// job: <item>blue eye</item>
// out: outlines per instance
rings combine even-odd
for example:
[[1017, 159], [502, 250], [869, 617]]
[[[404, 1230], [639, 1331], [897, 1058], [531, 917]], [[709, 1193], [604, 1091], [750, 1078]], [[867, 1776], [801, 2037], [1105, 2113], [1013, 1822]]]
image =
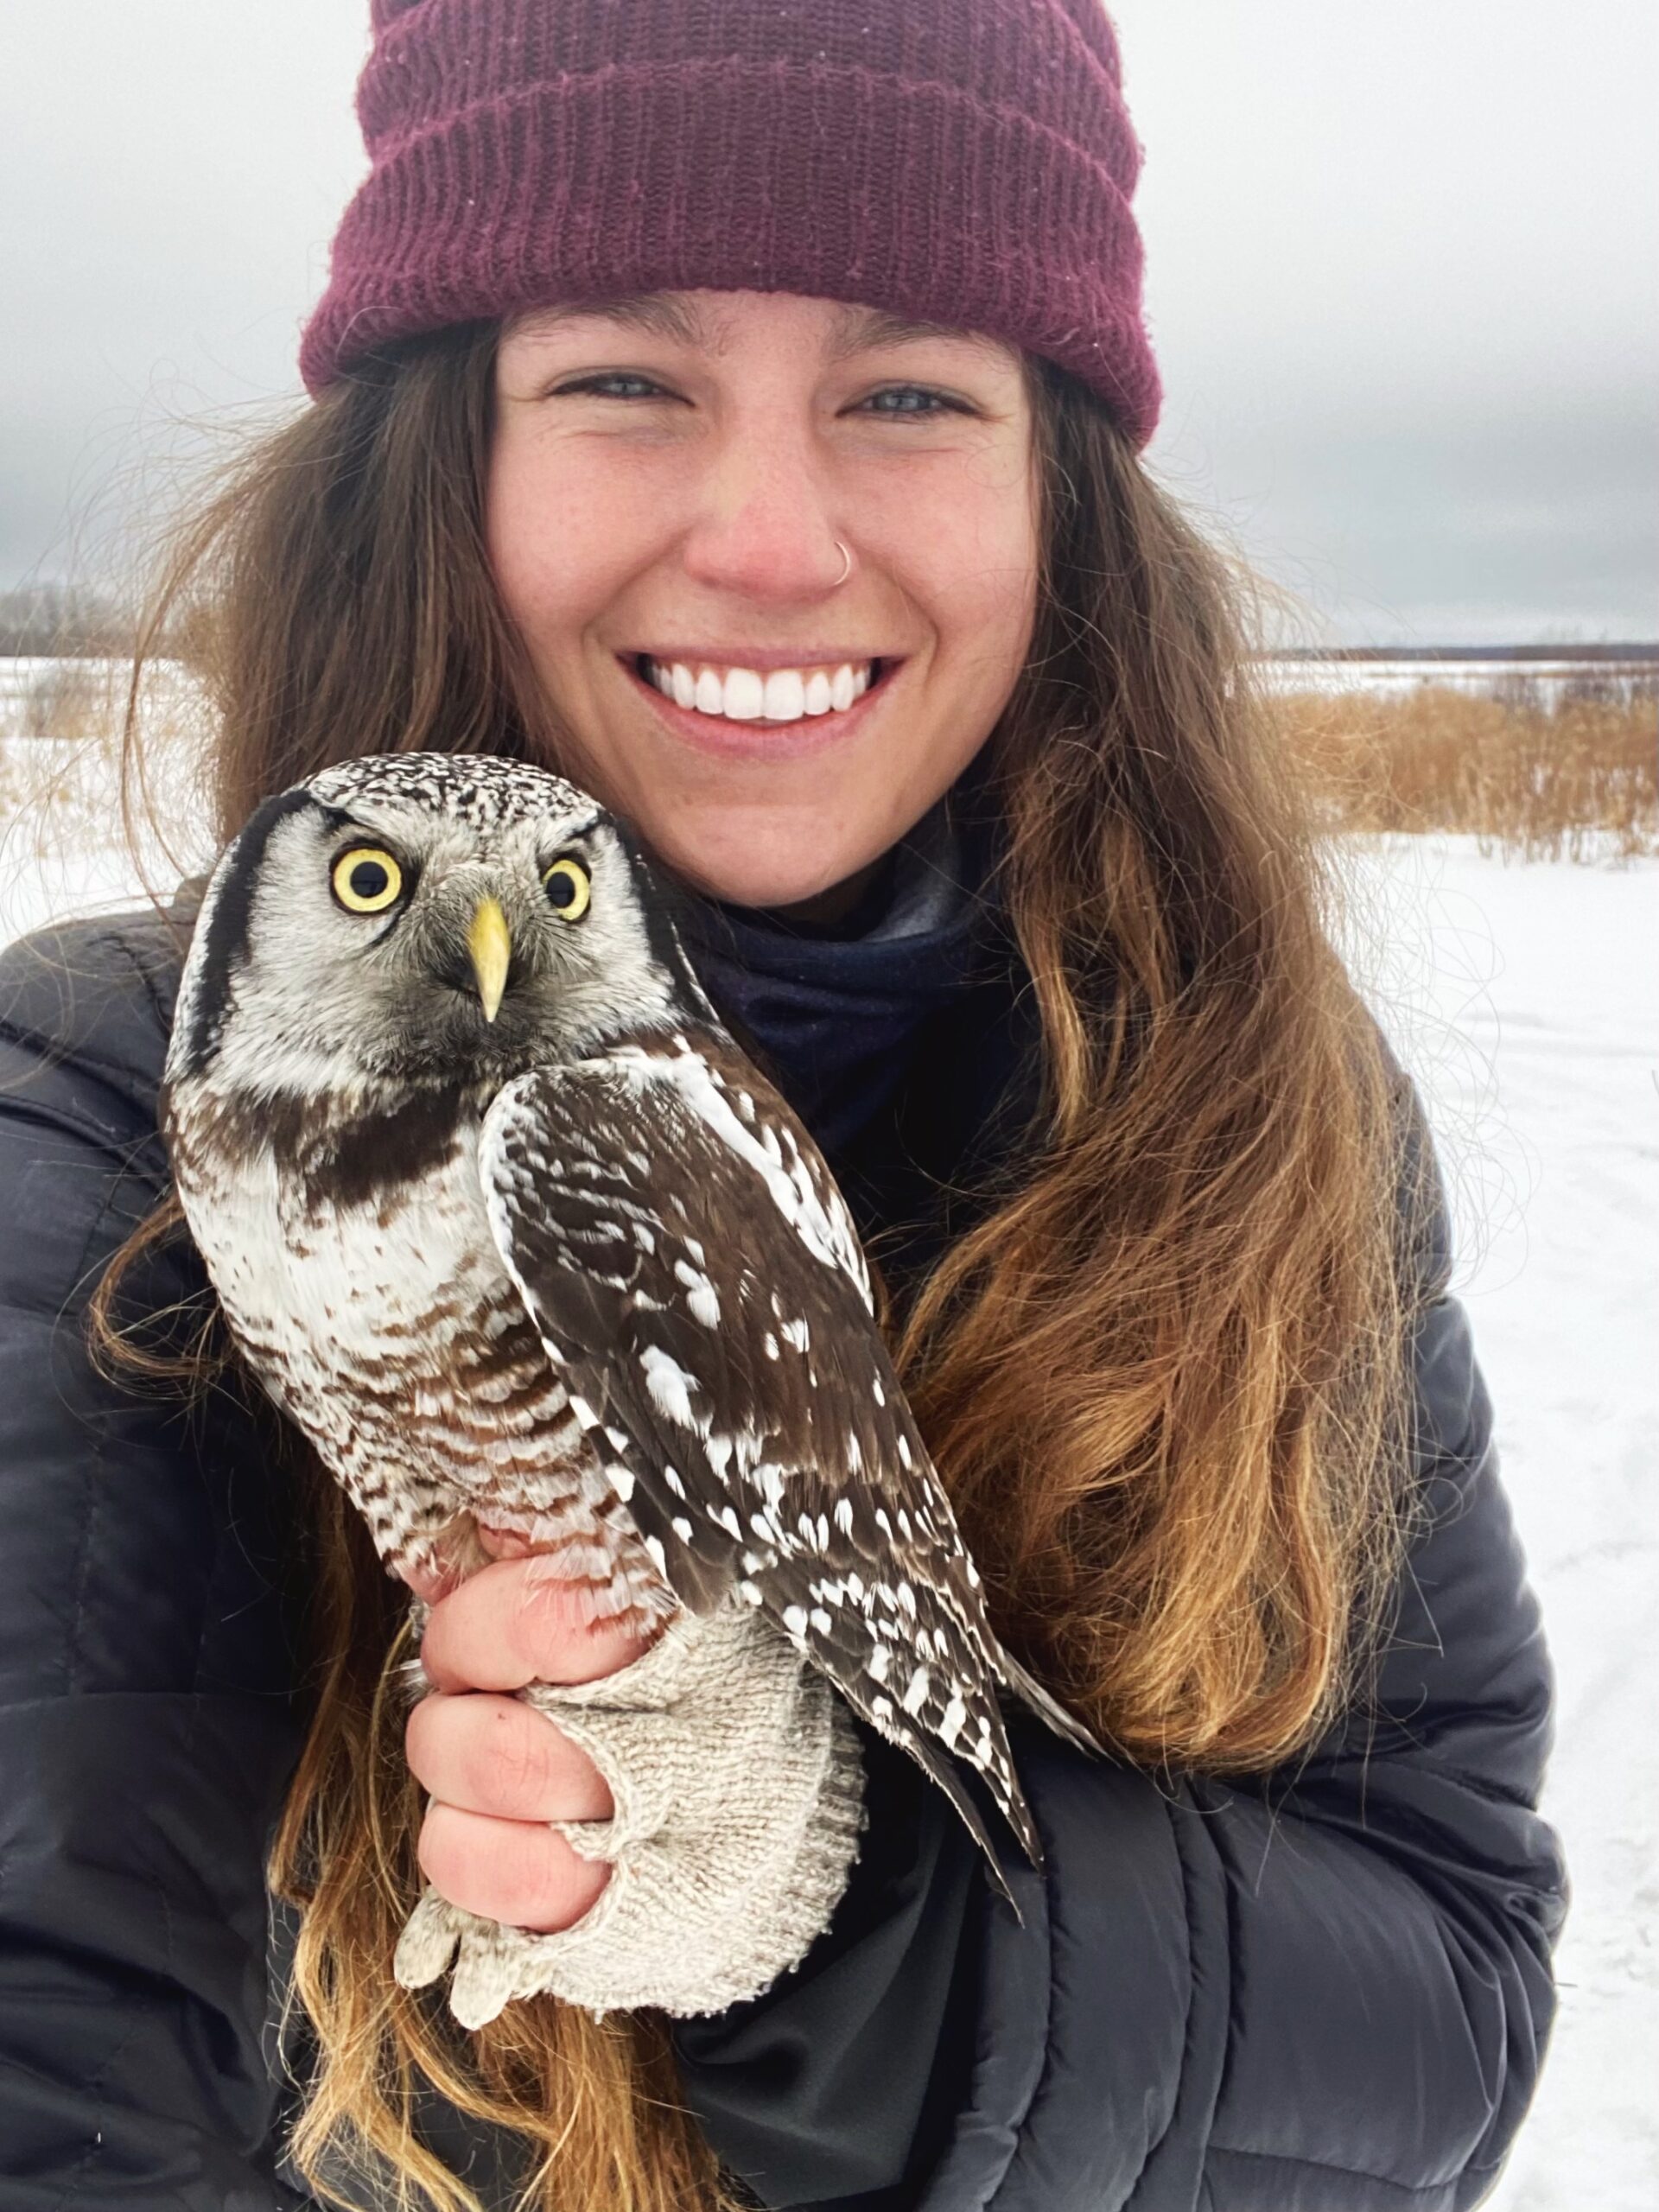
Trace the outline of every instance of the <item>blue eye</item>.
[[887, 387], [871, 396], [871, 402], [887, 399], [918, 399], [926, 403], [925, 409], [911, 406], [876, 411], [900, 417], [906, 416], [923, 418], [947, 411], [964, 412], [959, 403], [948, 399], [942, 394], [927, 388], [913, 386]]
[[[935, 419], [944, 412], [969, 413], [963, 404], [929, 388], [916, 386], [885, 387], [861, 404], [888, 419]], [[624, 399], [639, 397], [667, 398], [673, 397], [650, 379], [632, 372], [607, 372], [581, 378], [557, 387], [555, 396], [585, 394]], [[892, 399], [924, 403], [894, 407], [879, 407], [874, 403]], [[636, 390], [626, 393], [611, 388], [632, 385]]]
[[[601, 393], [603, 387], [618, 385], [630, 385], [643, 387], [645, 391], [661, 397], [669, 397], [647, 378], [630, 372], [611, 372], [582, 378], [557, 388], [557, 396], [588, 392]], [[621, 395], [603, 393], [609, 397]]]

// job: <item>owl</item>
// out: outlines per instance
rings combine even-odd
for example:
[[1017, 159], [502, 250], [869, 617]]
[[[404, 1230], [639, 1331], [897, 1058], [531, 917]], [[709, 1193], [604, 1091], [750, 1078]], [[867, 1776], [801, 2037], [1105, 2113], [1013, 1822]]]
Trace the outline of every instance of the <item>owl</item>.
[[363, 757], [328, 769], [264, 804], [223, 855], [207, 890], [186, 963], [165, 1071], [161, 1121], [179, 1197], [238, 1349], [358, 1506], [387, 1569], [429, 1599], [503, 1549], [550, 1553], [594, 1618], [620, 1618], [646, 1636], [683, 1607], [704, 1614], [728, 1599], [757, 1607], [873, 1728], [911, 1754], [950, 1799], [1009, 1896], [977, 1779], [1035, 1865], [1039, 1839], [1014, 1769], [996, 1688], [1005, 1684], [1069, 1738], [1093, 1741], [998, 1643], [969, 1556], [877, 1330], [866, 1262], [845, 1202], [805, 1128], [725, 1027], [682, 949], [670, 893], [623, 822], [568, 781], [515, 760], [426, 753]]

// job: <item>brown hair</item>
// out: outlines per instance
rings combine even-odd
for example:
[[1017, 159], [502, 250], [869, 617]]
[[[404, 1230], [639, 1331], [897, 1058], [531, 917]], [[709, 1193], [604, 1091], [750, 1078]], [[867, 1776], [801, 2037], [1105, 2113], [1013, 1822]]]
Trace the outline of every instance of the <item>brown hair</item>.
[[[1152, 481], [1098, 400], [1058, 368], [1027, 361], [1044, 513], [1039, 613], [1027, 664], [992, 737], [989, 763], [1009, 832], [1005, 895], [1041, 1014], [1043, 1101], [1001, 1181], [893, 1327], [901, 1372], [984, 1575], [998, 1631], [1103, 1738], [1148, 1770], [1263, 1770], [1292, 1759], [1364, 1693], [1409, 1523], [1402, 1414], [1410, 1300], [1394, 1085], [1379, 1042], [1324, 935], [1319, 861], [1252, 683], [1232, 571]], [[524, 750], [539, 709], [490, 580], [481, 529], [495, 331], [473, 325], [400, 348], [359, 371], [268, 441], [178, 544], [144, 645], [185, 651], [203, 675], [220, 715], [211, 788], [226, 836], [268, 794], [344, 755], [400, 748]], [[342, 1494], [320, 1477], [309, 1484], [324, 1676], [270, 1865], [271, 1885], [302, 1913], [295, 1984], [321, 2051], [295, 2147], [321, 2190], [354, 2155], [407, 2196], [456, 2212], [477, 2201], [418, 2141], [413, 2113], [428, 2086], [524, 2146], [527, 2206], [675, 2212], [729, 2202], [712, 2156], [679, 2101], [664, 2024], [648, 2015], [594, 2020], [545, 1998], [518, 2005], [469, 2039], [391, 1979], [391, 1949], [416, 1892], [420, 1798], [402, 1759], [397, 1600]], [[105, 1351], [116, 1351], [117, 1258], [97, 1309]]]

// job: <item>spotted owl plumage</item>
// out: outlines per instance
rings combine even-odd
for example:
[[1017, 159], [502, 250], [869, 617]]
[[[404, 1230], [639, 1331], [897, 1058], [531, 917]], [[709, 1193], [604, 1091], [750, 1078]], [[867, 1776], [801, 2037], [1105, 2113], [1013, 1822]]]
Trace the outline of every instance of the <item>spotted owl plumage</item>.
[[362, 1510], [385, 1566], [429, 1597], [487, 1557], [477, 1534], [552, 1553], [594, 1611], [651, 1628], [683, 1606], [705, 1613], [734, 1593], [760, 1609], [873, 1727], [913, 1755], [958, 1807], [1006, 1894], [996, 1849], [964, 1770], [976, 1772], [1034, 1862], [1041, 1848], [1014, 1768], [995, 1689], [1001, 1680], [1069, 1738], [1091, 1740], [997, 1643], [973, 1566], [874, 1322], [867, 1266], [847, 1207], [810, 1135], [722, 1025], [682, 949], [663, 888], [622, 823], [569, 783], [519, 762], [421, 753], [340, 764], [267, 802], [225, 854], [207, 888], [185, 969], [162, 1093], [162, 1126], [186, 1217], [246, 1359]]

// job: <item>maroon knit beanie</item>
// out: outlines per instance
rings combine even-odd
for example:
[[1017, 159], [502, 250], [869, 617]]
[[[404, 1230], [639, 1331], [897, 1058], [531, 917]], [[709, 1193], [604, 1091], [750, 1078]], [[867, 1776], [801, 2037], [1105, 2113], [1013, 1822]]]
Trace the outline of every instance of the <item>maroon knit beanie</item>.
[[563, 301], [681, 288], [785, 291], [867, 304], [988, 333], [1062, 365], [1103, 397], [1137, 448], [1155, 427], [1160, 387], [1141, 316], [1141, 243], [1128, 205], [1141, 156], [1121, 96], [1117, 45], [1100, 0], [372, 0], [375, 41], [358, 93], [372, 170], [344, 217], [334, 245], [330, 285], [304, 334], [300, 367], [313, 393], [384, 341]]

